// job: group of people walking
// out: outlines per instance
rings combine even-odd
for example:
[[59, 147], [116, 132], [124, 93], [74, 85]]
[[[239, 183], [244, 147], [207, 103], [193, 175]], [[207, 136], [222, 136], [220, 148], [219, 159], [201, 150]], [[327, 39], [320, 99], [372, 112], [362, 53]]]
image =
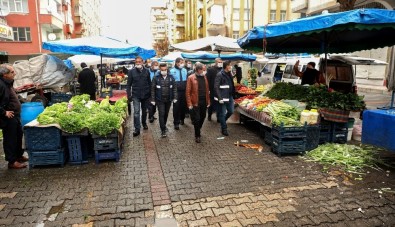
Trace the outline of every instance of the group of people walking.
[[156, 61], [146, 61], [144, 66], [144, 60], [140, 57], [136, 57], [135, 63], [135, 67], [128, 72], [127, 90], [128, 100], [133, 103], [134, 130], [133, 134], [134, 138], [140, 134], [142, 124], [143, 129], [148, 129], [147, 120], [147, 114], [151, 124], [156, 119], [154, 116], [157, 108], [162, 138], [167, 136], [168, 130], [166, 126], [169, 113], [171, 107], [173, 104], [173, 122], [175, 130], [180, 130], [180, 125], [184, 125], [185, 118], [189, 115], [194, 126], [195, 136], [195, 142], [201, 143], [201, 129], [208, 111], [208, 120], [211, 121], [211, 116], [215, 111], [217, 114], [217, 121], [221, 123], [221, 134], [228, 136], [226, 120], [234, 113], [234, 103], [233, 98], [235, 91], [232, 74], [231, 73], [232, 67], [230, 61], [222, 62], [221, 58], [217, 58], [214, 65], [208, 69], [203, 63], [196, 62], [192, 70], [192, 62], [187, 62], [182, 58], [177, 58], [173, 67], [169, 69], [166, 63], [159, 63]]

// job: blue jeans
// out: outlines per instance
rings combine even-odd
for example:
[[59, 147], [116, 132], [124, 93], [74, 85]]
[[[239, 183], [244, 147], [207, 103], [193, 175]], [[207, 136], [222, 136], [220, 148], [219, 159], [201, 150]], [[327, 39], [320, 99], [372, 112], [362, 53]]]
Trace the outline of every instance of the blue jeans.
[[134, 121], [134, 125], [135, 131], [140, 131], [141, 126], [140, 119], [140, 107], [142, 112], [141, 116], [141, 120], [143, 125], [146, 125], [147, 113], [148, 103], [149, 99], [145, 99], [133, 98], [133, 105], [134, 113], [133, 111]]
[[233, 114], [234, 110], [234, 102], [233, 97], [229, 97], [229, 102], [225, 102], [224, 104], [217, 103], [218, 105], [218, 115], [221, 126], [221, 130], [226, 130], [227, 128], [226, 120]]

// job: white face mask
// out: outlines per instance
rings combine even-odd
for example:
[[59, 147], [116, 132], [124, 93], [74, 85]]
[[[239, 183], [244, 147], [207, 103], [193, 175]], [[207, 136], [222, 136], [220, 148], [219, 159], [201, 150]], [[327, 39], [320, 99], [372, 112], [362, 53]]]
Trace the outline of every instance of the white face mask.
[[142, 65], [140, 64], [136, 64], [136, 66], [134, 66], [138, 69], [141, 69], [142, 67]]
[[151, 65], [151, 63], [147, 63], [147, 66], [150, 67]]
[[164, 76], [168, 75], [167, 74], [167, 71], [161, 71], [161, 75]]
[[223, 66], [223, 63], [219, 63], [216, 65], [220, 68], [224, 67]]
[[180, 68], [184, 68], [185, 65], [184, 64], [180, 64], [179, 67]]
[[192, 66], [192, 64], [187, 64], [187, 67], [191, 68]]
[[202, 74], [202, 75], [206, 75], [207, 71], [203, 71]]
[[154, 66], [153, 68], [154, 70], [158, 70], [159, 68], [159, 66]]

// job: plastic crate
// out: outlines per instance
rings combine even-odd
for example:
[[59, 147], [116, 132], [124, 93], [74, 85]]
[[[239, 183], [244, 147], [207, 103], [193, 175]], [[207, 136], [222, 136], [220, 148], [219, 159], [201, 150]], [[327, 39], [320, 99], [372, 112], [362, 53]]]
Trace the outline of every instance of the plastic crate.
[[27, 151], [29, 156], [29, 168], [32, 168], [36, 166], [51, 165], [59, 165], [63, 167], [66, 160], [66, 154], [64, 150], [65, 149], [56, 149], [58, 150], [45, 151], [29, 150]]
[[113, 133], [109, 135], [104, 137], [103, 137], [95, 135], [92, 135], [92, 137], [94, 141], [94, 150], [106, 150], [115, 149], [119, 149], [118, 139], [118, 135], [117, 133]]
[[71, 94], [59, 93], [52, 93], [51, 96], [51, 102], [52, 104], [64, 102], [69, 102], [72, 97], [72, 95]]
[[111, 90], [113, 90], [111, 86], [108, 87], [109, 90], [107, 92], [107, 90], [105, 91], [101, 90], [100, 93], [100, 97], [102, 98], [106, 98], [107, 96], [112, 97], [113, 95], [113, 91]]
[[331, 141], [331, 133], [329, 132], [320, 132], [319, 137], [319, 144], [323, 144]]
[[120, 90], [127, 90], [127, 84], [120, 84]]
[[57, 150], [61, 148], [62, 148], [63, 143], [62, 142], [62, 135], [61, 130], [57, 128], [52, 126], [53, 127], [25, 127], [24, 130], [25, 139], [26, 147], [27, 150], [43, 151], [50, 150]]
[[271, 128], [267, 127], [265, 127], [264, 141], [266, 144], [271, 146], [273, 141], [273, 137], [271, 132]]
[[348, 129], [348, 122], [346, 123], [342, 123], [334, 122], [333, 121], [331, 130], [334, 131], [347, 131]]
[[348, 130], [343, 131], [343, 130], [341, 131], [333, 131], [332, 134], [331, 138], [331, 142], [336, 143], [343, 143], [341, 144], [347, 143]]
[[308, 127], [307, 125], [306, 140], [306, 151], [309, 151], [314, 149], [317, 148], [320, 141], [320, 126], [318, 125], [309, 125]]
[[306, 125], [304, 126], [293, 126], [289, 127], [285, 126], [273, 126], [271, 132], [271, 133], [273, 137], [282, 138], [305, 138], [306, 136], [306, 132], [307, 128]]
[[283, 155], [284, 154], [302, 154], [305, 152], [306, 148], [306, 140], [305, 138], [293, 139], [278, 139], [274, 137], [273, 136], [272, 148], [273, 152], [274, 152], [279, 156]]
[[115, 159], [115, 160], [117, 163], [120, 159], [120, 153], [121, 153], [120, 149], [113, 149], [109, 150], [100, 150], [102, 151], [95, 150], [95, 160], [96, 164], [98, 164], [100, 160], [104, 160]]
[[67, 136], [66, 138], [68, 147], [69, 155], [69, 160], [70, 164], [84, 164], [88, 163], [88, 149], [87, 145], [86, 136]]

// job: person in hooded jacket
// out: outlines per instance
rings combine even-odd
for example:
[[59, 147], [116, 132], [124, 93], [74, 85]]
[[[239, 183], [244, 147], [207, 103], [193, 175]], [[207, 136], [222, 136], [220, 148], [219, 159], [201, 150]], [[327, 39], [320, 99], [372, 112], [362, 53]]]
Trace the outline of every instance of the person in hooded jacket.
[[20, 115], [21, 113], [21, 104], [15, 91], [13, 87], [14, 80], [15, 76], [15, 70], [11, 65], [5, 64], [0, 66], [0, 127], [3, 132], [3, 148], [5, 155], [5, 160], [8, 161], [8, 169], [18, 169], [25, 168], [27, 165], [23, 162], [27, 162], [29, 159], [22, 155], [24, 152], [22, 148], [22, 140], [23, 134]]
[[187, 78], [187, 71], [184, 66], [184, 59], [182, 58], [177, 58], [175, 62], [175, 66], [174, 67], [170, 69], [170, 73], [174, 78], [177, 84], [178, 100], [177, 102], [173, 104], [173, 110], [174, 126], [175, 130], [179, 130], [179, 125], [184, 125], [185, 115], [187, 109], [186, 104], [186, 99], [185, 95]]
[[93, 70], [88, 67], [86, 63], [82, 62], [81, 65], [82, 71], [79, 73], [78, 78], [78, 82], [80, 85], [80, 90], [81, 94], [86, 94], [90, 95], [90, 100], [96, 100], [96, 86], [95, 84], [96, 80], [96, 76]]
[[[127, 86], [127, 93], [129, 101], [133, 102], [133, 106], [134, 114], [133, 113], [134, 121], [134, 126], [135, 130], [134, 130], [133, 134], [134, 138], [140, 134], [141, 123], [142, 123], [144, 130], [147, 130], [148, 128], [146, 120], [147, 120], [147, 111], [150, 94], [151, 82], [149, 70], [143, 66], [143, 61], [142, 57], [135, 57], [135, 67], [129, 71], [128, 75]], [[140, 109], [141, 111], [141, 121], [140, 123]]]

